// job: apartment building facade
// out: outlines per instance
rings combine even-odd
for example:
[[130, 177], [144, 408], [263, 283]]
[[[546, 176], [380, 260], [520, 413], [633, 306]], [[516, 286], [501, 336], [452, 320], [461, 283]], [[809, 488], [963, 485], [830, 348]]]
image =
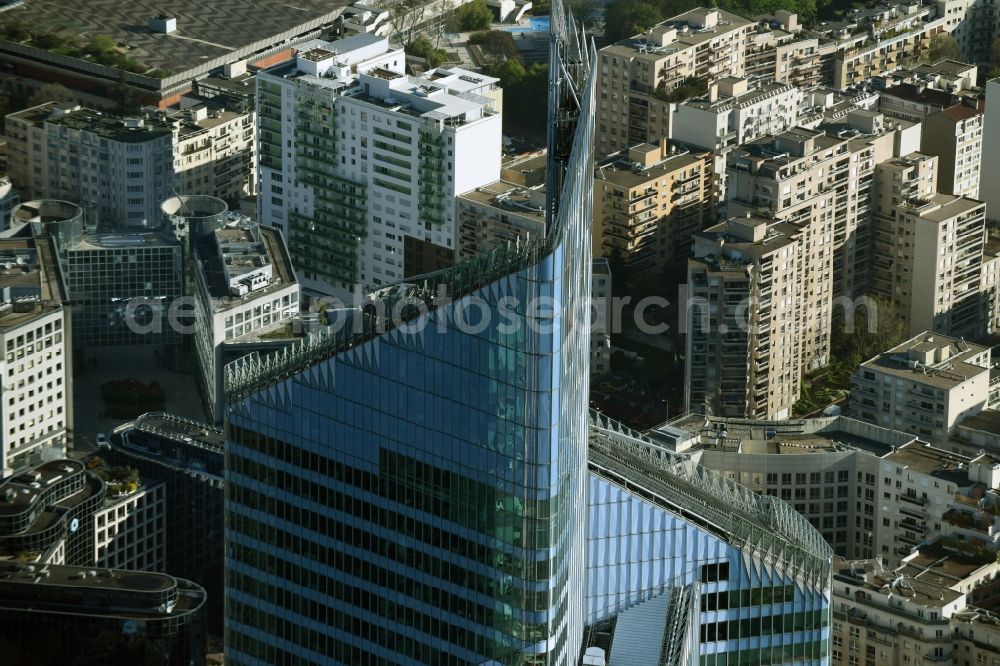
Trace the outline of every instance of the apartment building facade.
[[743, 77], [749, 36], [756, 27], [753, 22], [724, 10], [703, 7], [694, 9], [665, 21], [643, 33], [601, 49], [599, 57], [595, 152], [600, 158], [641, 143], [656, 144], [670, 135], [671, 114], [674, 102], [669, 93], [692, 76], [706, 81], [727, 76]]
[[256, 193], [255, 122], [253, 109], [236, 110], [228, 109], [211, 101], [181, 99], [182, 110], [168, 117], [176, 129], [174, 144], [175, 191], [188, 196], [200, 195], [216, 197], [235, 207], [243, 197]]
[[408, 238], [454, 254], [459, 243], [455, 196], [499, 179], [501, 147], [499, 80], [459, 69], [438, 68], [418, 78], [405, 75], [404, 50], [390, 48], [386, 38], [363, 34], [334, 42], [312, 42], [294, 60], [258, 73], [258, 99], [260, 174], [258, 221], [283, 231], [302, 287], [347, 300], [357, 285], [372, 287], [397, 282], [406, 277], [404, 249]]
[[671, 122], [671, 138], [673, 142], [712, 153], [714, 179], [712, 196], [719, 204], [725, 200], [726, 166], [729, 153], [738, 146], [766, 135], [780, 133], [796, 125], [804, 108], [805, 95], [801, 89], [793, 85], [780, 83], [765, 83], [751, 87], [747, 79], [727, 77], [709, 85], [709, 94], [703, 98], [687, 100], [676, 105]]
[[986, 408], [989, 386], [990, 350], [953, 337], [925, 332], [862, 363], [852, 377], [850, 410], [855, 418], [881, 426], [911, 433], [928, 441], [944, 444], [960, 420]]
[[707, 153], [670, 148], [664, 140], [656, 145], [642, 144], [605, 159], [596, 165], [594, 177], [593, 255], [620, 260], [629, 275], [661, 275], [674, 262], [690, 255], [693, 234], [712, 218], [711, 192], [712, 182], [711, 156]]
[[948, 32], [948, 18], [937, 15], [937, 9], [933, 5], [897, 4], [857, 10], [843, 21], [822, 26], [820, 31], [837, 42], [837, 51], [832, 60], [832, 85], [839, 90], [904, 66], [916, 65], [928, 50], [932, 39], [935, 35]]
[[799, 395], [801, 377], [805, 369], [826, 361], [815, 356], [827, 352], [829, 330], [812, 319], [800, 289], [810, 271], [804, 235], [798, 227], [764, 218], [733, 218], [694, 235], [694, 257], [688, 261], [686, 318], [685, 410], [717, 415], [752, 418], [788, 418]]
[[937, 157], [915, 152], [876, 164], [872, 204], [872, 269], [869, 274], [869, 285], [872, 292], [888, 300], [892, 300], [897, 280], [902, 273], [896, 263], [898, 228], [896, 224], [896, 210], [902, 205], [914, 199], [926, 199], [937, 193]]
[[986, 103], [984, 115], [984, 129], [981, 172], [980, 177], [980, 191], [981, 199], [986, 202], [987, 210], [987, 217], [991, 220], [1000, 220], [1000, 192], [995, 187], [991, 187], [990, 174], [1000, 173], [1000, 78], [995, 78], [985, 83], [986, 97]]
[[831, 316], [829, 294], [851, 298], [867, 292], [871, 235], [870, 212], [872, 183], [876, 164], [892, 157], [896, 132], [885, 125], [880, 114], [858, 109], [847, 113], [846, 121], [815, 130], [796, 128], [773, 137], [765, 137], [749, 143], [734, 151], [728, 168], [727, 209], [731, 216], [764, 210], [776, 218], [808, 227], [813, 235], [810, 247], [815, 256], [815, 266], [829, 265], [829, 269], [817, 275], [815, 284], [808, 284], [807, 294], [812, 298], [818, 316]]
[[[833, 621], [831, 661], [832, 666], [848, 666], [862, 662], [879, 666], [894, 666], [898, 664], [941, 664], [957, 666], [1000, 663], [1000, 652], [997, 648], [995, 620], [989, 613], [974, 608], [973, 599], [977, 588], [985, 584], [997, 574], [996, 563], [973, 559], [939, 542], [916, 550], [894, 568], [874, 559], [852, 560], [836, 557], [833, 564]], [[979, 633], [983, 619], [988, 623], [972, 651], [968, 649]]]
[[976, 200], [945, 194], [937, 194], [927, 199], [913, 199], [896, 209], [896, 223], [893, 304], [907, 320], [910, 336], [927, 330], [971, 339], [979, 337], [985, 329], [986, 296], [982, 290], [982, 270], [985, 241], [985, 204]]
[[488, 252], [507, 243], [529, 242], [545, 236], [545, 190], [542, 184], [528, 187], [500, 180], [486, 184], [458, 196], [456, 202], [458, 225], [457, 261], [463, 261]]
[[42, 454], [61, 456], [66, 450], [68, 436], [72, 426], [71, 323], [64, 304], [66, 299], [54, 254], [54, 248], [49, 240], [0, 239], [0, 349], [3, 353], [0, 366], [0, 478], [11, 475], [14, 471], [33, 462], [40, 462]]
[[979, 199], [983, 142], [983, 111], [977, 107], [976, 100], [964, 98], [962, 102], [925, 116], [922, 122], [921, 152], [938, 156], [940, 169], [938, 178], [939, 192], [975, 199]]

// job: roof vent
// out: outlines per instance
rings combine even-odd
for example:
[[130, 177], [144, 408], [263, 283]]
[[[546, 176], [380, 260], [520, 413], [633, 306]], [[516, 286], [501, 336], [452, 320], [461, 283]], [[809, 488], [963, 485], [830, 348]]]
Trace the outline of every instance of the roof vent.
[[177, 28], [177, 19], [161, 13], [149, 17], [147, 26], [150, 31], [158, 33], [168, 34], [174, 32]]

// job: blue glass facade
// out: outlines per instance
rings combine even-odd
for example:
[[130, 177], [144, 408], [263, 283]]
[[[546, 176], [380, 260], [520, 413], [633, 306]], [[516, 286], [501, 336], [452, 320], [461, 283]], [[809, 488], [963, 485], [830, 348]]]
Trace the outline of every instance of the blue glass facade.
[[722, 476], [665, 451], [614, 424], [595, 418], [590, 434], [587, 539], [587, 624], [596, 624], [678, 587], [690, 591], [691, 609], [676, 609], [681, 616], [690, 610], [685, 662], [709, 666], [797, 664], [819, 666], [829, 664], [831, 549], [807, 520], [779, 499], [754, 494]]
[[[593, 126], [586, 121], [566, 140], [557, 133], [569, 130], [560, 119], [550, 140], [550, 170], [561, 182], [550, 191], [550, 236], [537, 244], [502, 250], [396, 291], [381, 313], [403, 315], [404, 325], [367, 311], [336, 335], [315, 338], [266, 358], [251, 357], [227, 368], [226, 579], [227, 600], [226, 657], [233, 664], [317, 663], [574, 664], [583, 636], [587, 413], [589, 364], [590, 223]], [[554, 65], [552, 96], [558, 106], [571, 98], [581, 101], [575, 112], [589, 119], [593, 114], [592, 49], [578, 49], [557, 3], [553, 3], [554, 56], [575, 47], [584, 82], [573, 96]]]

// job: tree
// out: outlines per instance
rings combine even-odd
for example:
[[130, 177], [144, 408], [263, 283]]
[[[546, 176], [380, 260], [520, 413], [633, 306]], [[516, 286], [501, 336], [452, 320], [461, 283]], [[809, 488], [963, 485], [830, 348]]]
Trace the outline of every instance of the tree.
[[592, 25], [598, 15], [598, 11], [600, 6], [598, 0], [569, 0], [568, 5], [578, 23], [584, 26]]
[[524, 67], [520, 61], [516, 59], [508, 59], [503, 62], [492, 70], [491, 74], [500, 79], [500, 86], [506, 91], [515, 87], [522, 83], [527, 73]]
[[64, 102], [71, 102], [75, 100], [74, 93], [60, 83], [48, 83], [40, 87], [29, 100], [29, 106], [35, 106], [53, 101]]
[[930, 41], [927, 53], [927, 57], [928, 61], [933, 62], [942, 59], [963, 60], [963, 55], [961, 49], [954, 37], [947, 33], [938, 33]]
[[418, 37], [412, 40], [406, 48], [406, 52], [411, 55], [422, 58], [427, 62], [428, 66], [432, 68], [440, 66], [445, 60], [447, 56], [446, 52], [441, 49], [436, 48], [429, 40], [424, 37]]
[[117, 43], [113, 38], [107, 35], [99, 35], [94, 36], [90, 41], [86, 49], [88, 52], [96, 54], [109, 52], [117, 50]]
[[615, 0], [605, 8], [605, 33], [607, 41], [615, 42], [640, 33], [662, 21], [662, 15], [659, 8], [651, 4], [637, 0]]
[[407, 48], [416, 35], [416, 30], [423, 21], [429, 3], [421, 0], [401, 0], [388, 7], [388, 22], [392, 27], [394, 39]]
[[1000, 36], [994, 42], [991, 51], [991, 69], [989, 78], [995, 78], [1000, 76]]
[[844, 320], [844, 325], [834, 325], [832, 329], [831, 342], [832, 357], [854, 367], [871, 358], [896, 346], [907, 339], [907, 325], [898, 308], [890, 301], [880, 296], [868, 296], [853, 314], [853, 330], [849, 330], [848, 321]]
[[449, 20], [449, 31], [454, 32], [465, 32], [483, 30], [488, 30], [492, 24], [494, 19], [492, 11], [486, 3], [486, 0], [472, 0], [472, 2], [464, 4], [457, 8]]

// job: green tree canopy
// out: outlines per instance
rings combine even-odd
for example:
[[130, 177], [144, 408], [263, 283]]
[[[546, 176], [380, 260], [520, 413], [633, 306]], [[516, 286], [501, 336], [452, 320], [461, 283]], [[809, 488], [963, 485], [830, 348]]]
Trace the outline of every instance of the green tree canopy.
[[429, 40], [424, 37], [418, 37], [410, 42], [405, 49], [408, 54], [425, 59], [430, 67], [438, 67], [446, 60], [446, 51], [436, 48]]
[[483, 30], [489, 29], [494, 19], [492, 11], [488, 6], [485, 0], [474, 0], [457, 8], [449, 20], [449, 29], [453, 32], [463, 32]]
[[931, 39], [928, 49], [927, 59], [932, 62], [936, 61], [943, 58], [958, 60], [962, 60], [963, 56], [961, 49], [957, 41], [949, 33], [939, 33]]
[[607, 6], [605, 13], [605, 34], [608, 42], [615, 42], [642, 32], [663, 20], [662, 13], [658, 7], [646, 2], [634, 0], [616, 0]]
[[75, 97], [70, 90], [61, 84], [55, 83], [48, 83], [39, 88], [30, 99], [29, 106], [35, 106], [53, 101], [66, 102], [74, 101]]

